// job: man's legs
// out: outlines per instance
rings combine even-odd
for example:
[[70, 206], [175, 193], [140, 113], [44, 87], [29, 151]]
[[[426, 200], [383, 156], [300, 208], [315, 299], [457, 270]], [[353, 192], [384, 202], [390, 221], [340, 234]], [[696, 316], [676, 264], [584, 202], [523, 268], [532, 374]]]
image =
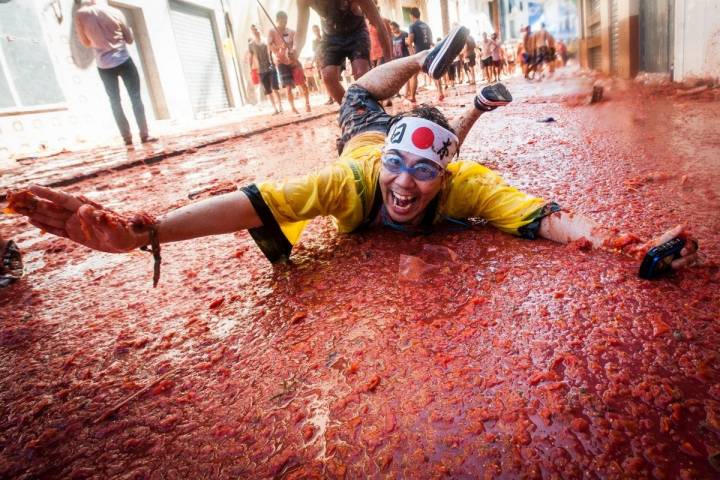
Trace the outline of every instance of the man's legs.
[[289, 104], [293, 113], [299, 114], [299, 113], [295, 106], [294, 102], [294, 98], [292, 90], [294, 88], [290, 85], [286, 85], [286, 92]]
[[[406, 97], [410, 102], [415, 103], [416, 101], [416, 94], [418, 86], [418, 74], [415, 74], [409, 79], [407, 85], [408, 85], [407, 90]], [[403, 58], [409, 58], [408, 56]]]
[[341, 83], [340, 72], [340, 67], [333, 65], [323, 66], [322, 73], [323, 82], [330, 97], [339, 104], [341, 103], [345, 92], [345, 90]]
[[144, 141], [148, 139], [148, 130], [144, 107], [141, 96], [141, 86], [138, 71], [131, 57], [127, 61], [118, 67], [120, 75], [130, 98], [135, 118], [138, 126], [141, 140]]
[[110, 69], [98, 69], [99, 74], [109, 99], [114, 118], [122, 136], [126, 144], [132, 144], [132, 138], [129, 125], [122, 109], [119, 86], [117, 67]]
[[435, 80], [435, 85], [438, 92], [438, 98], [437, 96], [438, 101], [443, 101], [445, 97], [444, 94], [443, 90], [442, 79], [438, 79], [440, 80]]
[[[366, 74], [357, 80], [355, 84], [365, 89], [377, 100], [384, 100], [393, 96], [401, 89], [403, 85], [420, 72], [429, 51], [425, 51], [406, 57], [397, 59], [381, 65], [371, 70]], [[415, 89], [417, 84], [415, 81]]]
[[298, 86], [302, 93], [305, 99], [305, 104], [306, 112], [311, 112], [311, 107], [309, 97], [309, 89], [306, 82], [302, 82]]
[[364, 75], [370, 70], [370, 64], [367, 59], [361, 58], [356, 58], [351, 60], [352, 73], [354, 80], [357, 80]]

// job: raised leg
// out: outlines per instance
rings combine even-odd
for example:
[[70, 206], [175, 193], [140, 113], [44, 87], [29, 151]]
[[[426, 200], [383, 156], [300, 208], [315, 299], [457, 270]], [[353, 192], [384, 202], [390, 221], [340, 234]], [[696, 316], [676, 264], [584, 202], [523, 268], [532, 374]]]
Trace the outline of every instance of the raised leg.
[[420, 72], [428, 51], [423, 51], [407, 57], [397, 59], [381, 65], [369, 71], [359, 79], [355, 83], [369, 92], [376, 100], [384, 100], [393, 96], [401, 89], [403, 85]]

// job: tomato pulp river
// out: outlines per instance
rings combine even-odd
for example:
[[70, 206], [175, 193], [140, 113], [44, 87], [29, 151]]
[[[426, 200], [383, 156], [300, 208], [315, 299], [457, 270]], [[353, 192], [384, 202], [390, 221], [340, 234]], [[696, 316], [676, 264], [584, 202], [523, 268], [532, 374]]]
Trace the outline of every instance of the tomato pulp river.
[[[608, 252], [589, 252], [543, 240], [529, 241], [502, 234], [485, 225], [415, 237], [384, 230], [339, 236], [325, 219], [313, 221], [287, 265], [271, 267], [245, 232], [164, 246], [163, 278], [157, 289], [151, 289], [152, 263], [149, 254], [105, 255], [38, 232], [16, 217], [0, 219], [2, 237], [14, 236], [24, 252], [28, 276], [0, 294], [0, 477], [5, 478], [380, 478], [628, 478], [717, 478], [720, 474], [720, 275], [717, 264], [720, 253], [720, 102], [707, 91], [698, 97], [673, 97], [672, 92], [620, 85], [607, 89], [604, 103], [585, 105], [588, 81], [570, 77], [541, 84], [511, 83], [516, 102], [479, 120], [460, 154], [497, 170], [513, 185], [646, 239], [683, 222], [698, 236], [704, 264], [661, 281], [639, 281], [636, 262]], [[161, 162], [87, 180], [67, 188], [122, 212], [143, 210], [158, 213], [188, 202], [188, 192], [209, 186], [297, 175], [335, 160], [336, 118], [328, 118], [219, 144]], [[400, 256], [421, 256], [435, 253], [436, 268], [401, 279]], [[468, 91], [448, 98], [441, 108], [453, 116], [473, 97]]]

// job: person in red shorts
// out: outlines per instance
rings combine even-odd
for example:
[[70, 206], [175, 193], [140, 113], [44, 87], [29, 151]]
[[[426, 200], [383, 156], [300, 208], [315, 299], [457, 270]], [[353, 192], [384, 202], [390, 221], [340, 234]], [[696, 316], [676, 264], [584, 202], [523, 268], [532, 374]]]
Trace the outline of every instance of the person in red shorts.
[[269, 31], [267, 43], [269, 47], [274, 55], [275, 63], [281, 86], [286, 89], [287, 95], [292, 111], [297, 114], [299, 113], [295, 107], [292, 89], [296, 86], [300, 89], [305, 99], [305, 103], [306, 113], [311, 111], [309, 96], [309, 91], [305, 81], [305, 77], [302, 66], [298, 63], [298, 53], [295, 49], [295, 32], [287, 27], [288, 16], [285, 12], [281, 11], [276, 14], [277, 30], [273, 28]]
[[264, 94], [269, 98], [275, 114], [282, 112], [282, 105], [279, 93], [279, 87], [276, 73], [269, 50], [266, 44], [262, 43], [259, 30], [255, 25], [251, 25], [251, 31], [253, 38], [248, 45], [248, 55], [252, 70], [253, 84], [257, 85], [262, 84]]

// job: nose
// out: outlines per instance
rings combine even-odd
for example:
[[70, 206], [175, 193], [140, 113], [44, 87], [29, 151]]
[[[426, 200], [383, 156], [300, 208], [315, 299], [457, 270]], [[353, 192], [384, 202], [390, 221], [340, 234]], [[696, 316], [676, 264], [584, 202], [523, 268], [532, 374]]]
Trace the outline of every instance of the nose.
[[414, 188], [415, 184], [414, 179], [410, 173], [406, 171], [402, 171], [395, 179], [395, 183], [400, 186], [406, 189]]

